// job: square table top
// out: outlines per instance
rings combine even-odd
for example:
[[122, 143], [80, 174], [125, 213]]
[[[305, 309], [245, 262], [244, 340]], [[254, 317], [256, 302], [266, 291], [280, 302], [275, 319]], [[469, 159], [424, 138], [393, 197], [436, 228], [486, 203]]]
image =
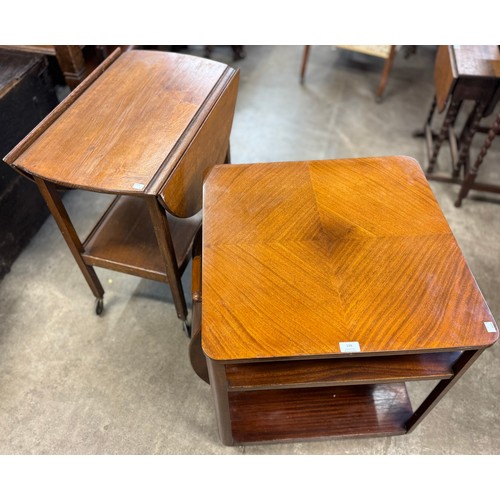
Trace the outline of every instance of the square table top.
[[205, 354], [215, 361], [238, 361], [276, 358], [328, 357], [345, 355], [343, 343], [359, 343], [359, 355], [374, 353], [383, 354], [481, 348], [492, 344], [498, 339], [498, 328], [441, 210], [418, 163], [409, 157], [371, 158], [217, 166], [212, 169], [204, 184], [203, 260], [202, 275], [202, 344]]
[[218, 98], [234, 70], [225, 64], [189, 55], [155, 51], [133, 50], [122, 54], [82, 92], [80, 86], [53, 111], [50, 125], [10, 163], [29, 174], [66, 186], [113, 193], [146, 194], [157, 194]]

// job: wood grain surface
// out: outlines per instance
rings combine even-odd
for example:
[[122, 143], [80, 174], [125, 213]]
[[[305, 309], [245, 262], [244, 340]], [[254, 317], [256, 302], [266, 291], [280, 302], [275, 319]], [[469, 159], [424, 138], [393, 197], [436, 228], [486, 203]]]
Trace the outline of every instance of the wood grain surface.
[[243, 392], [230, 392], [229, 398], [233, 444], [244, 443], [261, 442], [269, 440], [276, 441], [315, 439], [322, 437], [405, 434], [406, 430], [403, 424], [413, 415], [405, 384], [382, 384], [374, 385], [349, 386], [308, 389]]
[[169, 158], [178, 150], [181, 154], [210, 110], [205, 105], [210, 98], [217, 99], [211, 93], [223, 75], [235, 72], [224, 64], [196, 57], [173, 53], [150, 51], [131, 51], [123, 54], [23, 153], [15, 161], [15, 165], [37, 176], [62, 185], [106, 192], [157, 194], [147, 191], [151, 182], [161, 186], [170, 174], [175, 162], [169, 164]]
[[[93, 265], [131, 274], [158, 281], [168, 282], [165, 269], [165, 264], [159, 249], [155, 235], [152, 222], [149, 216], [146, 203], [142, 197], [118, 196], [89, 235], [83, 245], [85, 249], [82, 255], [85, 262], [89, 265]], [[190, 218], [182, 219], [167, 216], [178, 266], [182, 271], [188, 262], [192, 240], [201, 223], [201, 213]]]
[[316, 387], [332, 385], [342, 385], [365, 384], [378, 381], [391, 382], [414, 380], [444, 379], [453, 377], [453, 364], [458, 358], [461, 352], [438, 353], [415, 355], [384, 356], [291, 361], [251, 363], [242, 363], [230, 365], [226, 365], [226, 374], [229, 390], [262, 390], [272, 388], [309, 387]]
[[458, 77], [454, 58], [449, 45], [442, 45], [438, 47], [434, 68], [434, 82], [437, 108], [440, 113], [444, 111], [449, 97], [453, 89], [453, 85]]
[[[340, 342], [359, 342], [361, 354], [463, 349], [492, 345], [498, 337], [498, 328], [418, 163], [409, 157], [374, 158], [240, 165], [223, 165], [214, 167], [205, 183], [203, 239], [203, 307], [202, 318], [203, 348], [207, 356], [217, 361], [237, 361], [279, 358], [300, 359], [304, 357], [353, 356], [340, 351]], [[489, 333], [484, 322], [492, 322], [497, 332]]]

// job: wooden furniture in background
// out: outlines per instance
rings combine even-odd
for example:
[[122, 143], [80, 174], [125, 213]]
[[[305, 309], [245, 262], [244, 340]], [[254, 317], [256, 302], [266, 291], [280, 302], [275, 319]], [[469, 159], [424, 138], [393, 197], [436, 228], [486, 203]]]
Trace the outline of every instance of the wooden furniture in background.
[[7, 50], [18, 51], [44, 55], [54, 57], [57, 61], [66, 83], [69, 87], [72, 90], [84, 80], [104, 59], [110, 55], [112, 51], [119, 47], [123, 52], [136, 47], [132, 45], [115, 46], [99, 45], [90, 46], [70, 45], [0, 45], [0, 48]]
[[[206, 169], [228, 158], [229, 138], [236, 101], [239, 73], [227, 65], [187, 55], [150, 51], [130, 51], [120, 55], [119, 48], [5, 158], [7, 163], [36, 182], [56, 221], [74, 257], [96, 298], [96, 313], [102, 312], [104, 291], [92, 266], [98, 266], [170, 284], [177, 314], [187, 327], [187, 309], [180, 277], [189, 260], [192, 241], [201, 223], [202, 178]], [[118, 195], [83, 243], [76, 232], [57, 192], [57, 187], [76, 188]]]
[[[499, 113], [488, 132], [487, 136], [481, 149], [472, 167], [467, 172], [462, 183], [462, 185], [455, 204], [456, 207], [460, 207], [464, 198], [466, 198], [470, 190], [475, 188], [475, 181], [479, 171], [479, 169], [488, 151], [491, 146], [496, 135], [500, 134], [500, 113]], [[500, 186], [499, 186], [496, 192], [500, 192]]]
[[[205, 180], [202, 256], [202, 347], [206, 357], [221, 439], [226, 445], [339, 436], [379, 436], [410, 433], [480, 354], [498, 339], [498, 328], [417, 161], [407, 157], [375, 158], [215, 166]], [[414, 412], [404, 381], [441, 380]]]
[[[0, 50], [0, 159], [6, 154], [38, 123], [57, 105], [58, 101], [51, 82], [45, 57], [39, 55]], [[12, 264], [41, 226], [49, 214], [45, 204], [40, 198], [34, 185], [14, 172], [0, 161], [0, 280], [10, 269]]]
[[[380, 102], [386, 87], [389, 75], [393, 65], [394, 58], [396, 54], [396, 46], [392, 45], [376, 45], [372, 46], [366, 45], [337, 45], [336, 47], [343, 49], [361, 53], [384, 59], [385, 62], [380, 82], [376, 91], [376, 98], [377, 102]], [[300, 76], [301, 85], [305, 80], [305, 74], [310, 52], [310, 46], [305, 44]]]
[[[461, 184], [469, 169], [470, 148], [476, 131], [484, 131], [480, 125], [481, 120], [491, 114], [500, 98], [500, 51], [497, 45], [472, 46], [468, 45], [439, 46], [436, 56], [434, 77], [435, 95], [424, 128], [428, 155], [427, 177], [433, 180]], [[451, 157], [451, 175], [434, 174], [441, 148], [445, 140], [449, 142]], [[472, 101], [474, 106], [460, 134], [456, 135], [455, 126], [461, 107], [465, 101]], [[441, 113], [446, 110], [438, 135], [432, 132], [432, 121], [436, 108]], [[500, 192], [500, 187], [488, 184], [475, 183], [473, 188], [481, 191]]]

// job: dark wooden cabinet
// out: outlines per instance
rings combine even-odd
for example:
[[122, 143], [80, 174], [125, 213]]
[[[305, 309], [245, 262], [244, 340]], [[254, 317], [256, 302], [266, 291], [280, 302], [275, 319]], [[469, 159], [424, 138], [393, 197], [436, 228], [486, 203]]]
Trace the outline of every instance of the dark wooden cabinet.
[[[44, 56], [0, 50], [0, 159], [58, 104], [48, 72], [48, 64]], [[0, 168], [0, 279], [7, 273], [16, 258], [45, 220], [49, 213], [34, 184], [17, 174], [0, 161], [4, 168]]]

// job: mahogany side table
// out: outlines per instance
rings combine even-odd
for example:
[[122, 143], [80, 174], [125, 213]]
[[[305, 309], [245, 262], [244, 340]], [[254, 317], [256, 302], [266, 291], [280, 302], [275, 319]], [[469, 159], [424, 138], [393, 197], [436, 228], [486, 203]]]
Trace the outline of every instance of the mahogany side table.
[[[345, 436], [380, 436], [410, 433], [487, 347], [496, 342], [499, 330], [418, 163], [409, 157], [374, 158], [215, 166], [204, 183], [204, 214], [202, 252], [202, 348], [205, 353], [221, 439], [226, 445]], [[405, 381], [440, 380], [420, 406], [413, 410]]]
[[[180, 277], [189, 260], [193, 238], [201, 223], [202, 181], [205, 170], [217, 163], [229, 161], [229, 138], [236, 101], [239, 72], [224, 64], [188, 55], [151, 51], [131, 51], [121, 54], [119, 48], [62, 102], [49, 116], [6, 156], [5, 161], [20, 173], [36, 182], [96, 300], [96, 313], [102, 313], [104, 290], [92, 266], [98, 266], [170, 284], [177, 314], [187, 328], [187, 309]], [[118, 195], [86, 239], [82, 243], [67, 213], [58, 192], [59, 187], [81, 189]]]

